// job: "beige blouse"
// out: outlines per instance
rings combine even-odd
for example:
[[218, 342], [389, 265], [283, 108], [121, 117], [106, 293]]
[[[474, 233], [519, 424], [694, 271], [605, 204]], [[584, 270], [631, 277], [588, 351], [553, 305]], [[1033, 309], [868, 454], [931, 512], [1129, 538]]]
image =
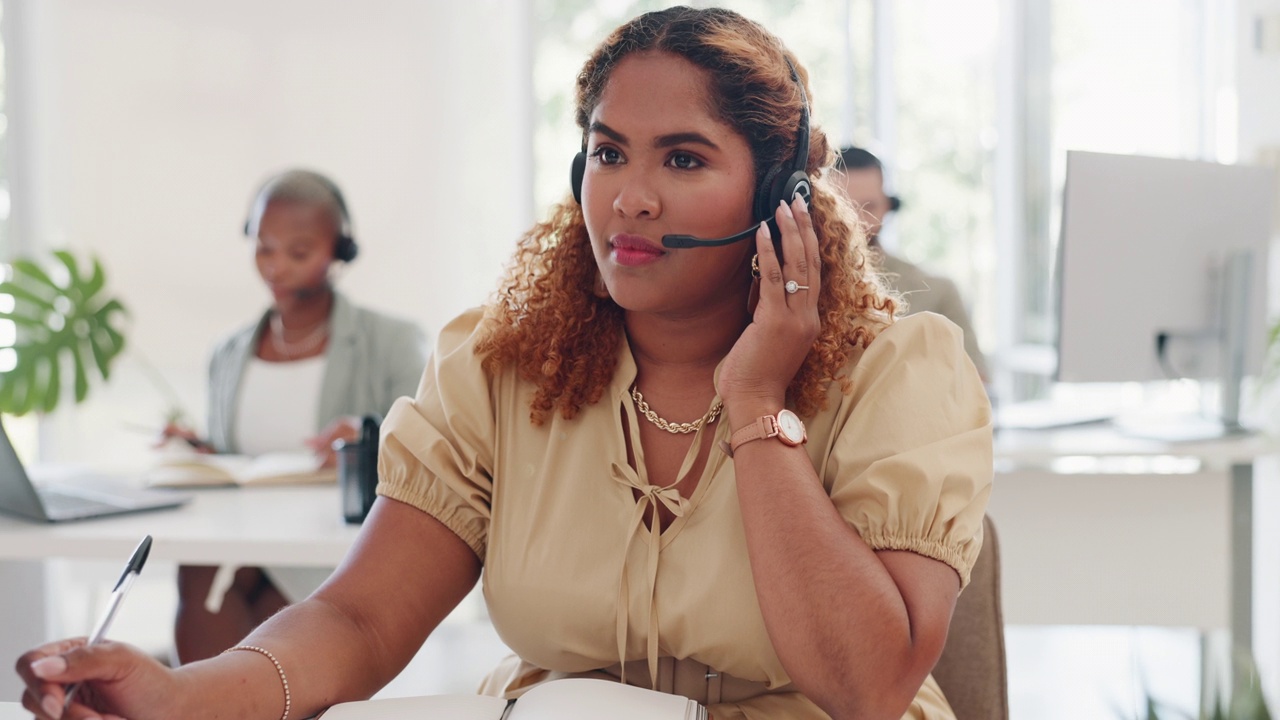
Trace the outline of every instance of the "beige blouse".
[[[613, 380], [600, 402], [583, 408], [572, 421], [556, 416], [540, 427], [529, 422], [531, 387], [512, 368], [489, 378], [473, 351], [483, 313], [473, 309], [445, 327], [415, 399], [398, 400], [383, 425], [379, 494], [420, 508], [440, 520], [469, 545], [484, 564], [482, 585], [492, 621], [501, 638], [517, 654], [488, 678], [481, 691], [512, 696], [543, 680], [570, 675], [618, 678], [625, 670], [626, 682], [687, 695], [706, 704], [716, 720], [821, 719], [828, 716], [793, 688], [771, 645], [755, 595], [731, 458], [714, 449], [691, 498], [648, 484], [630, 388], [637, 369], [624, 339]], [[836, 508], [873, 549], [910, 550], [954, 567], [964, 585], [981, 546], [981, 524], [992, 482], [992, 435], [988, 400], [956, 327], [938, 315], [924, 313], [899, 320], [849, 362], [850, 393], [832, 384], [826, 410], [806, 420], [809, 455]], [[954, 718], [931, 677], [918, 694], [907, 718]], [[667, 528], [651, 533], [642, 518], [661, 502], [677, 515]], [[728, 440], [727, 422], [702, 429]], [[627, 464], [627, 431], [637, 467]], [[689, 467], [700, 444], [696, 439], [684, 464]]]

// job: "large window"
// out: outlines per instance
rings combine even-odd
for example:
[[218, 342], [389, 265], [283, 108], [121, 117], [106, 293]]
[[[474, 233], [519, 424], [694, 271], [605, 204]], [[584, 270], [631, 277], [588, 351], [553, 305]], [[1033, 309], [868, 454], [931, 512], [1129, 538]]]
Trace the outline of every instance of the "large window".
[[[0, 2], [0, 59], [0, 280], [6, 279], [7, 272], [5, 262], [15, 254], [18, 248], [10, 234], [10, 195], [9, 188], [10, 150], [8, 90], [8, 75], [4, 40], [9, 34], [12, 17], [5, 14], [5, 2]], [[27, 462], [35, 459], [37, 443], [37, 427], [35, 414], [20, 418], [4, 417], [5, 429], [17, 453]], [[14, 366], [16, 358], [12, 347], [16, 341], [16, 327], [12, 321], [0, 320], [0, 382], [3, 382], [4, 373]], [[13, 296], [0, 294], [0, 310], [12, 310], [14, 301]]]
[[[7, 37], [7, 32], [0, 32], [0, 280], [5, 279], [7, 271], [4, 263], [14, 251], [9, 234], [10, 199], [7, 172], [9, 165], [8, 110], [6, 102], [7, 77], [3, 38]], [[10, 369], [15, 361], [15, 357], [11, 348], [16, 341], [16, 326], [10, 321], [0, 320], [0, 375]], [[9, 311], [13, 309], [13, 296], [0, 294], [0, 310]], [[7, 31], [7, 19], [4, 15], [4, 3], [0, 2], [0, 27]]]
[[[893, 94], [883, 93], [892, 128], [882, 133], [886, 146], [882, 152], [903, 205], [896, 219], [896, 249], [903, 257], [953, 279], [964, 292], [981, 346], [994, 349], [995, 264], [995, 189], [994, 154], [997, 141], [997, 36], [999, 25], [999, 0], [967, 0], [963, 3], [940, 0], [903, 0], [891, 3], [893, 15], [884, 24], [891, 34], [879, 59], [892, 64]], [[890, 3], [885, 3], [880, 12], [888, 12]]]
[[6, 31], [0, 33], [0, 259], [7, 257], [12, 251], [9, 239], [9, 229], [10, 201], [8, 175], [9, 160], [8, 147], [8, 110], [6, 101], [7, 77], [3, 37], [7, 37], [7, 24], [4, 11], [4, 3], [0, 1], [0, 27]]
[[[884, 232], [885, 245], [913, 261], [954, 279], [965, 296], [979, 341], [994, 362], [998, 392], [1005, 398], [1025, 397], [1045, 388], [1057, 330], [1053, 276], [1066, 149], [1073, 149], [1232, 161], [1235, 145], [1230, 115], [1231, 20], [1214, 0], [966, 0], [802, 0], [766, 2], [721, 2], [776, 31], [810, 69], [815, 89], [814, 116], [836, 143], [868, 146], [886, 162], [888, 183], [903, 198], [903, 210]], [[540, 0], [536, 13], [534, 81], [537, 106], [535, 200], [540, 211], [566, 194], [569, 159], [581, 143], [571, 117], [573, 80], [591, 48], [613, 27], [637, 13], [670, 4], [644, 1]]]

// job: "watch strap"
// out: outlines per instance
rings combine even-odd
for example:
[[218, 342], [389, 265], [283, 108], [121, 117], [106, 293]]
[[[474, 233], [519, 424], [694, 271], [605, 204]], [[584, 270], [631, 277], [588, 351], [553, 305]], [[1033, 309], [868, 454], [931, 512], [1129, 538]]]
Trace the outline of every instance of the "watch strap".
[[744, 444], [753, 441], [777, 436], [779, 432], [777, 421], [774, 415], [765, 415], [733, 432], [730, 439], [726, 453], [731, 457]]

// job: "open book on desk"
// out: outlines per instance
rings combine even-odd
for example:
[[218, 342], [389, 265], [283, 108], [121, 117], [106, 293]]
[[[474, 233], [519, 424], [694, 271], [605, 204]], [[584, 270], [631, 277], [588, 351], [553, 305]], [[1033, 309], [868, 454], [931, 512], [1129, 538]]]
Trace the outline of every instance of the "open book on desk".
[[187, 454], [164, 457], [143, 474], [147, 484], [156, 487], [206, 487], [332, 483], [336, 481], [336, 471], [330, 468], [322, 469], [315, 455], [305, 452], [279, 452], [256, 456], [221, 454]]
[[567, 678], [547, 682], [533, 687], [516, 700], [510, 701], [497, 697], [477, 695], [445, 695], [383, 699], [339, 704], [321, 713], [317, 720], [424, 720], [428, 718], [455, 720], [596, 720], [603, 717], [612, 720], [707, 720], [706, 709], [697, 702], [682, 696], [663, 693], [607, 680], [576, 678]]

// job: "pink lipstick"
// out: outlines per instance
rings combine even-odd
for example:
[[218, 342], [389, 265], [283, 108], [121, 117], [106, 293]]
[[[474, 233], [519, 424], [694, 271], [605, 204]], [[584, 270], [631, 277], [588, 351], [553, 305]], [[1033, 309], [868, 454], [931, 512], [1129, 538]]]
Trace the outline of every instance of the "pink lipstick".
[[613, 258], [619, 265], [628, 266], [638, 266], [648, 264], [656, 261], [666, 254], [662, 247], [642, 236], [623, 234], [613, 235], [610, 241]]

